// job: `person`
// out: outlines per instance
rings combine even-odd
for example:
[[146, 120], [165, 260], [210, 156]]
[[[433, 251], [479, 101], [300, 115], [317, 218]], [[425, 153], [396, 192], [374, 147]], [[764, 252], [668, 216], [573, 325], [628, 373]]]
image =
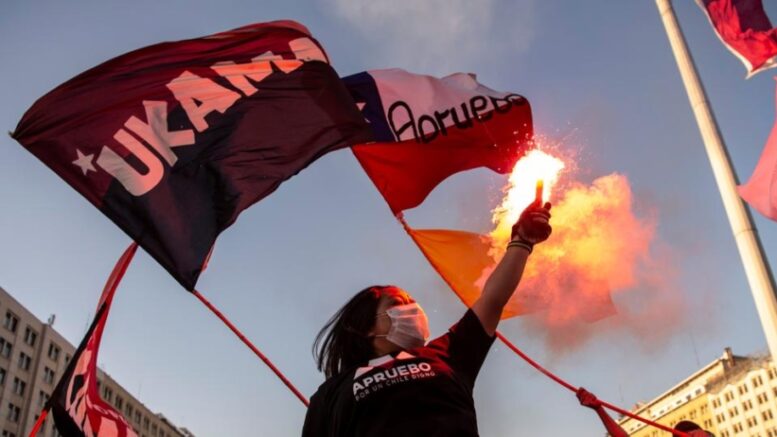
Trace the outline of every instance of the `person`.
[[[605, 410], [601, 401], [594, 395], [581, 387], [576, 394], [581, 405], [591, 408], [596, 412], [606, 429], [609, 435], [613, 437], [628, 437], [629, 434], [621, 427], [615, 421]], [[675, 425], [673, 429], [679, 432], [674, 435], [693, 437], [715, 437], [712, 433], [702, 429], [699, 425], [691, 421], [686, 420], [682, 420]]]
[[472, 393], [477, 375], [493, 341], [503, 308], [517, 287], [529, 256], [535, 245], [546, 240], [551, 233], [549, 204], [536, 199], [522, 214], [512, 230], [512, 237], [502, 258], [486, 282], [480, 297], [456, 324], [443, 335], [426, 344], [429, 332], [426, 314], [410, 294], [396, 286], [371, 286], [359, 292], [334, 315], [319, 333], [313, 347], [318, 367], [327, 378], [312, 397], [302, 431], [302, 437], [398, 436], [409, 437], [451, 436], [466, 437], [479, 435]]

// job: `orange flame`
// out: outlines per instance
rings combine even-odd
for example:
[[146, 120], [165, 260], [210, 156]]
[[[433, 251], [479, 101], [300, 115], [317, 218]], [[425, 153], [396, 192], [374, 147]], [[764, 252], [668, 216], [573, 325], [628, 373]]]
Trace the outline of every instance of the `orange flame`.
[[490, 234], [494, 247], [502, 247], [510, 240], [511, 229], [523, 210], [535, 200], [535, 181], [543, 181], [542, 197], [546, 202], [550, 197], [551, 193], [558, 181], [562, 170], [566, 167], [564, 162], [560, 159], [539, 149], [533, 149], [516, 163], [510, 176], [501, 205], [494, 210], [492, 221], [496, 226]]
[[[545, 201], [555, 194], [551, 223], [553, 232], [549, 240], [536, 247], [526, 268], [520, 286], [507, 305], [506, 313], [534, 313], [530, 326], [540, 327], [553, 349], [559, 351], [581, 344], [590, 330], [582, 322], [591, 322], [614, 314], [615, 308], [610, 294], [649, 288], [649, 294], [641, 310], [645, 314], [665, 305], [669, 288], [655, 273], [670, 271], [665, 260], [656, 261], [650, 257], [650, 249], [655, 237], [654, 221], [637, 218], [633, 210], [633, 196], [628, 179], [624, 175], [613, 174], [596, 179], [590, 186], [574, 181], [564, 181], [564, 192], [552, 193], [565, 169], [574, 165], [544, 151], [534, 149], [517, 162], [507, 184], [503, 201], [493, 212], [490, 255], [496, 260], [503, 254], [511, 232], [511, 228], [522, 212], [535, 198], [534, 188], [537, 180], [544, 180], [543, 197]], [[635, 324], [633, 315], [626, 314], [621, 321], [627, 324]], [[479, 281], [481, 286], [492, 270], [493, 266], [484, 271]], [[660, 288], [655, 285], [660, 282], [664, 283]]]

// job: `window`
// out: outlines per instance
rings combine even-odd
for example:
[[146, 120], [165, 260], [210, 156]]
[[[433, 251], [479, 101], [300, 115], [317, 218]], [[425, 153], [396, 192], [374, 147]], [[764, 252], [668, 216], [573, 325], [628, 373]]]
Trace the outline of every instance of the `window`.
[[141, 412], [138, 410], [135, 411], [135, 416], [134, 418], [136, 423], [140, 424], [141, 420]]
[[770, 368], [768, 371], [768, 378], [771, 379], [769, 380], [774, 379], [775, 375], [775, 370]]
[[44, 367], [43, 381], [48, 384], [52, 384], [55, 378], [55, 371], [49, 368], [50, 367]]
[[9, 311], [7, 311], [5, 317], [3, 326], [10, 331], [15, 333], [17, 329], [18, 321], [18, 317]]
[[762, 393], [757, 396], [757, 398], [758, 404], [762, 404], [766, 402], [768, 399], [766, 393]]
[[54, 361], [57, 361], [60, 353], [60, 348], [57, 346], [52, 342], [49, 347], [48, 353], [48, 357]]
[[131, 420], [133, 413], [133, 408], [132, 406], [128, 401], [125, 409], [126, 417]]
[[148, 418], [146, 417], [144, 418], [143, 419], [143, 429], [146, 431], [148, 431], [150, 426], [150, 422]]
[[6, 370], [2, 368], [0, 368], [0, 385], [4, 384], [4, 382], [6, 375]]
[[119, 410], [121, 410], [123, 407], [123, 399], [119, 396], [117, 394], [116, 398], [115, 407]]
[[0, 338], [0, 356], [2, 356], [6, 358], [10, 358], [12, 350], [12, 344], [8, 341], [1, 337]]
[[19, 368], [23, 370], [27, 371], [30, 369], [31, 363], [31, 357], [27, 355], [23, 352], [20, 352], [18, 363]]
[[40, 407], [43, 407], [48, 401], [50, 397], [50, 395], [44, 391], [40, 391], [39, 394], [38, 403]]
[[15, 435], [14, 433], [4, 430], [2, 432], [2, 437], [16, 437], [16, 433]]
[[66, 354], [65, 357], [65, 365], [68, 365], [71, 359], [71, 356], [68, 354]]
[[771, 410], [767, 410], [762, 413], [762, 417], [764, 421], [770, 420], [773, 419], [773, 414]]
[[109, 403], [112, 402], [112, 391], [109, 387], [105, 386], [104, 388], [103, 386], [103, 398], [105, 401]]
[[13, 385], [12, 392], [20, 396], [23, 396], [25, 391], [26, 386], [26, 382], [16, 377], [15, 376], [13, 383]]
[[10, 422], [14, 422], [15, 423], [19, 421], [20, 412], [20, 408], [12, 403], [8, 403], [8, 411], [7, 418]]
[[34, 346], [37, 338], [37, 334], [33, 329], [28, 326], [25, 329], [24, 342], [30, 346]]

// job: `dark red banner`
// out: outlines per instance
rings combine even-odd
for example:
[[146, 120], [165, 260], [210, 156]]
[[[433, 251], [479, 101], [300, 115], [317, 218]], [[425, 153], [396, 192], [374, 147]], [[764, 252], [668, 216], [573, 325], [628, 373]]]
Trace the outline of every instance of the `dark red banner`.
[[289, 20], [249, 26], [201, 38], [157, 44], [115, 58], [77, 76], [42, 97], [26, 112], [12, 136], [103, 212], [161, 264], [187, 289], [192, 290], [218, 234], [232, 224], [243, 209], [269, 195], [283, 182], [327, 152], [371, 139], [369, 130], [323, 50], [304, 27]]

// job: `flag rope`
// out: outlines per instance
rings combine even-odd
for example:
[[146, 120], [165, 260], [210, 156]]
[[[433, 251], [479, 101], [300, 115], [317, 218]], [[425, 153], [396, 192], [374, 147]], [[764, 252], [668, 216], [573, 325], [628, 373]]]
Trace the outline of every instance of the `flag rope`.
[[309, 405], [309, 401], [272, 362], [269, 358], [265, 355], [252, 343], [246, 338], [244, 334], [209, 301], [195, 289], [192, 293], [212, 312], [259, 358], [265, 363], [286, 386], [307, 408]]
[[[496, 335], [506, 346], [530, 365], [548, 377], [569, 390], [576, 393], [579, 388], [574, 386], [546, 369], [527, 355], [504, 336], [501, 332], [497, 331]], [[600, 400], [601, 405], [611, 410], [654, 427], [671, 433], [677, 436], [688, 437], [687, 433], [673, 429], [661, 424], [652, 421], [630, 412], [607, 402]]]
[[29, 437], [35, 437], [40, 429], [42, 427], [48, 413], [48, 406], [45, 406], [41, 412], [41, 413], [34, 425], [29, 434]]
[[[546, 369], [527, 355], [505, 337], [500, 331], [496, 332], [497, 337], [517, 355], [533, 367], [557, 383], [573, 392], [577, 392], [578, 388], [569, 383]], [[632, 413], [626, 410], [604, 401], [600, 401], [603, 406], [611, 410], [657, 428], [671, 433], [676, 436], [687, 437], [687, 433], [675, 430]], [[453, 288], [453, 285], [444, 277], [412, 234], [412, 229], [406, 221], [402, 212], [394, 215], [406, 232], [416, 244], [419, 249], [435, 270], [449, 287]]]

